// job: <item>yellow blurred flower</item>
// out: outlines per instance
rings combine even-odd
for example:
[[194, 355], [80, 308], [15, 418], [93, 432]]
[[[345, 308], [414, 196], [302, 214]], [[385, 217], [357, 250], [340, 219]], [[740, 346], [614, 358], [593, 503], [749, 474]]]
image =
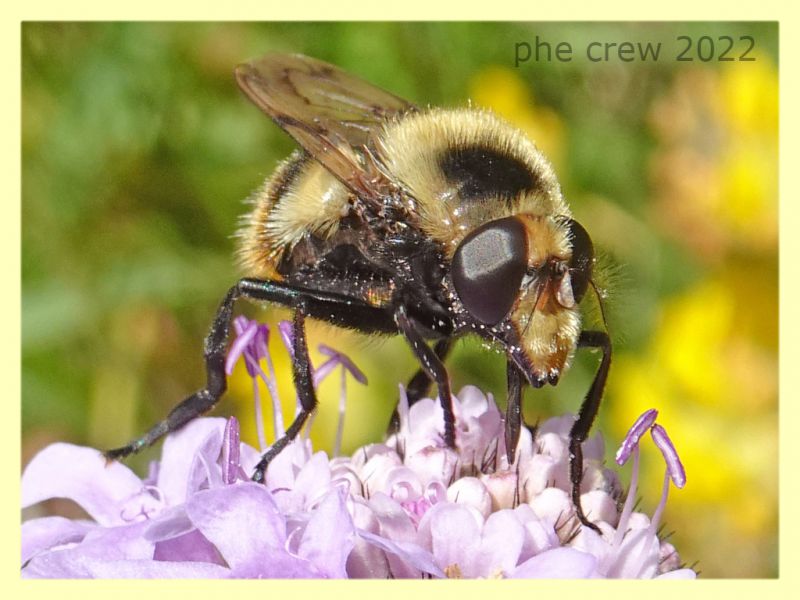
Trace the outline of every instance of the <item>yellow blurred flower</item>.
[[773, 252], [777, 243], [778, 73], [770, 58], [761, 55], [753, 62], [738, 62], [716, 69], [698, 67], [679, 72], [671, 89], [653, 105], [650, 122], [660, 146], [652, 162], [652, 180], [655, 190], [654, 221], [708, 262], [718, 261], [731, 252]]
[[[729, 536], [763, 552], [756, 552], [747, 560], [761, 560], [774, 544], [777, 524], [777, 357], [774, 345], [753, 338], [748, 321], [739, 318], [746, 311], [758, 313], [763, 321], [777, 318], [769, 286], [755, 286], [745, 294], [735, 285], [743, 279], [725, 272], [665, 301], [650, 345], [639, 355], [622, 355], [616, 360], [609, 383], [611, 421], [616, 426], [615, 437], [619, 439], [625, 434], [621, 425], [650, 407], [659, 409], [659, 419], [671, 433], [685, 465], [689, 484], [671, 499], [669, 524], [679, 530], [697, 526], [716, 528], [717, 538]], [[648, 485], [657, 485], [658, 469], [645, 469], [652, 481]], [[651, 452], [650, 461], [658, 460]]]

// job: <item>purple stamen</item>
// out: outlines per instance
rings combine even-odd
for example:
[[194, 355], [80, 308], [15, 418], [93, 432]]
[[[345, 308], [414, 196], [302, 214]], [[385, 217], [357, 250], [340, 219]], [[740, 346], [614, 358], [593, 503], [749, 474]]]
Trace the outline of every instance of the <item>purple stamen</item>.
[[346, 389], [347, 369], [343, 362], [340, 377], [340, 396], [338, 421], [333, 453], [334, 456], [339, 456], [343, 437], [344, 422], [346, 405]]
[[637, 444], [632, 450], [633, 460], [631, 478], [626, 498], [617, 526], [613, 542], [614, 548], [619, 547], [628, 529], [628, 523], [634, 508], [638, 485], [639, 463], [639, 449]]
[[336, 357], [333, 357], [324, 362], [319, 368], [314, 369], [313, 380], [315, 390], [327, 376], [331, 374], [336, 367], [341, 364], [340, 360]]
[[338, 457], [343, 437], [344, 420], [346, 407], [346, 377], [349, 372], [360, 384], [367, 384], [367, 378], [348, 356], [324, 344], [320, 344], [317, 349], [324, 355], [330, 357], [314, 373], [313, 378], [315, 389], [337, 366], [341, 368], [339, 414], [333, 455]]
[[[267, 446], [263, 423], [263, 413], [259, 387], [258, 382], [258, 378], [252, 378], [254, 405], [255, 419], [257, 431], [257, 435], [261, 451], [264, 452]], [[261, 371], [260, 368], [257, 370]]]
[[669, 470], [665, 472], [664, 482], [662, 488], [661, 500], [655, 510], [649, 526], [649, 530], [652, 536], [657, 531], [668, 497], [670, 477]]
[[331, 348], [325, 344], [321, 344], [317, 347], [321, 353], [333, 359], [335, 358], [341, 366], [345, 369], [360, 383], [365, 385], [368, 383], [366, 375], [357, 367], [349, 357], [342, 353]]
[[290, 355], [291, 358], [294, 359], [294, 338], [293, 323], [287, 320], [279, 321], [278, 327], [281, 338]]
[[[227, 375], [231, 375], [236, 363], [241, 356], [246, 353], [251, 342], [254, 338], [256, 334], [256, 327], [251, 323], [243, 327], [238, 318], [234, 322], [234, 326], [237, 336], [232, 344], [227, 356], [225, 366], [225, 371]], [[248, 373], [253, 377], [248, 364]]]
[[642, 414], [631, 427], [616, 454], [615, 460], [620, 467], [626, 463], [634, 448], [637, 447], [642, 435], [651, 427], [655, 421], [658, 414], [657, 409], [649, 409]]
[[669, 437], [663, 427], [656, 424], [651, 429], [651, 435], [656, 445], [662, 453], [667, 466], [667, 471], [675, 486], [680, 489], [684, 487], [686, 483], [686, 473], [675, 448]]
[[399, 419], [399, 431], [407, 431], [411, 433], [409, 414], [410, 407], [409, 406], [407, 395], [405, 388], [403, 384], [399, 384], [399, 399], [397, 408]]
[[224, 484], [232, 484], [237, 480], [240, 470], [240, 451], [239, 428], [238, 421], [234, 416], [227, 420], [224, 432], [222, 450], [222, 476]]

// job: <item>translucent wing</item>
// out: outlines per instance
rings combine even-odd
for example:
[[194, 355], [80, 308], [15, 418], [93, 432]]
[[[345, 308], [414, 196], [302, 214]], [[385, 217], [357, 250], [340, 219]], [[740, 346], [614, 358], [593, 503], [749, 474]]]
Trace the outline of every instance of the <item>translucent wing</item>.
[[371, 140], [385, 121], [393, 116], [417, 109], [414, 105], [341, 70], [333, 65], [302, 55], [271, 54], [238, 66], [236, 70], [237, 82], [246, 95], [318, 161], [362, 199], [377, 200], [391, 192], [392, 184], [382, 172], [370, 151]]

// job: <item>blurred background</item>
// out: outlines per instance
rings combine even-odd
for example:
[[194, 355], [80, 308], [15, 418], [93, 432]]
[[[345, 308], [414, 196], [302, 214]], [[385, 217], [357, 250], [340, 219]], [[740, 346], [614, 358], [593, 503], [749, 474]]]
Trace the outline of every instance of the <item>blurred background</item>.
[[[202, 341], [221, 297], [238, 277], [233, 238], [246, 198], [292, 149], [294, 143], [243, 97], [231, 77], [234, 65], [269, 51], [302, 52], [331, 62], [420, 105], [486, 105], [529, 133], [554, 164], [571, 207], [603, 253], [601, 273], [615, 353], [606, 396], [595, 430], [603, 432], [610, 458], [628, 427], [645, 408], [657, 407], [689, 473], [686, 489], [671, 491], [665, 525], [683, 559], [709, 577], [775, 577], [777, 573], [777, 169], [778, 107], [777, 24], [734, 23], [604, 24], [351, 23], [207, 24], [23, 23], [22, 28], [22, 181], [22, 465], [49, 442], [64, 441], [104, 448], [121, 445], [166, 414], [174, 404], [203, 383]], [[369, 387], [349, 383], [344, 452], [381, 438], [397, 396], [397, 384], [408, 380], [417, 366], [401, 339], [374, 341], [321, 326], [310, 327], [311, 348], [323, 341], [349, 354], [370, 378]], [[597, 366], [597, 355], [583, 354], [557, 387], [526, 392], [525, 415], [530, 422], [577, 409]], [[459, 343], [449, 363], [455, 390], [470, 382], [505, 401], [503, 359], [469, 340]], [[251, 383], [243, 368], [236, 368], [230, 390], [214, 414], [240, 416], [245, 440], [256, 446]], [[662, 42], [660, 60], [624, 62], [612, 51], [607, 62], [586, 60], [588, 43]], [[321, 407], [311, 432], [317, 447], [331, 451], [336, 427], [339, 384], [327, 380], [320, 390]], [[656, 451], [644, 445], [640, 508], [651, 513], [660, 493], [664, 467]], [[530, 60], [514, 68], [515, 44], [535, 42], [570, 43], [574, 51], [570, 62]], [[271, 347], [286, 411], [294, 402], [287, 354], [273, 335]], [[274, 325], [288, 313], [245, 305], [238, 310]], [[129, 461], [142, 474], [159, 447]], [[68, 512], [72, 509], [52, 503], [37, 510]]]

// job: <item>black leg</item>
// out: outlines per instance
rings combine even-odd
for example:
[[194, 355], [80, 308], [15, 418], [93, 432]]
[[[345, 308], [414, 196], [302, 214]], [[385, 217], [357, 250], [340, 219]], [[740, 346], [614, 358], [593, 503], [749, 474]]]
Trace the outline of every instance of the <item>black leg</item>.
[[395, 321], [399, 330], [403, 334], [428, 377], [437, 383], [439, 397], [444, 413], [444, 439], [447, 446], [455, 449], [455, 427], [451, 393], [448, 374], [442, 361], [432, 349], [425, 342], [413, 321], [407, 314], [405, 309], [402, 305], [395, 311]]
[[250, 286], [248, 280], [243, 280], [230, 288], [218, 310], [204, 344], [204, 353], [207, 377], [206, 387], [188, 397], [179, 404], [168, 414], [167, 418], [157, 424], [141, 437], [122, 447], [106, 451], [105, 456], [110, 459], [119, 459], [127, 456], [153, 444], [167, 433], [178, 430], [189, 421], [211, 409], [217, 402], [226, 389], [227, 385], [224, 369], [225, 354], [233, 307], [238, 297], [250, 295]]
[[[424, 369], [420, 368], [409, 382], [406, 389], [410, 407], [427, 394], [433, 381]], [[437, 341], [434, 347], [434, 352], [441, 362], [445, 361], [452, 347], [452, 341], [448, 339]]]
[[295, 310], [293, 324], [293, 351], [294, 355], [293, 368], [293, 374], [294, 384], [300, 401], [301, 409], [283, 436], [275, 442], [263, 456], [256, 466], [252, 479], [256, 482], [264, 482], [267, 466], [288, 444], [296, 438], [306, 421], [317, 405], [317, 401], [308, 351], [304, 324], [306, 307], [305, 302], [301, 300]]
[[154, 426], [143, 436], [122, 447], [104, 452], [105, 456], [110, 459], [123, 458], [153, 444], [166, 434], [177, 430], [193, 419], [213, 408], [227, 388], [224, 364], [233, 308], [237, 299], [242, 297], [255, 301], [264, 301], [295, 308], [302, 301], [311, 315], [345, 324], [354, 315], [368, 319], [377, 326], [394, 327], [392, 314], [368, 305], [362, 301], [339, 294], [302, 290], [282, 283], [246, 278], [241, 280], [229, 290], [218, 310], [204, 344], [204, 350], [207, 378], [206, 386], [184, 400], [173, 409], [165, 419]]
[[611, 342], [607, 333], [602, 331], [582, 331], [578, 341], [578, 347], [597, 348], [602, 349], [602, 359], [591, 386], [580, 408], [577, 419], [571, 429], [569, 438], [570, 464], [570, 478], [572, 486], [572, 500], [581, 523], [600, 533], [599, 528], [588, 520], [584, 514], [580, 502], [580, 487], [583, 475], [583, 463], [582, 444], [586, 439], [599, 409], [611, 362]]
[[507, 404], [505, 424], [505, 439], [508, 463], [513, 465], [514, 461], [516, 448], [518, 443], [522, 424], [521, 403], [523, 387], [525, 379], [520, 370], [511, 361], [507, 361]]
[[[429, 391], [432, 380], [425, 370], [420, 368], [412, 378], [406, 387], [406, 393], [409, 407], [414, 405], [418, 401], [426, 395]], [[448, 339], [438, 341], [434, 347], [434, 352], [441, 362], [444, 362], [452, 346], [452, 341]], [[396, 407], [391, 417], [387, 431], [388, 435], [399, 431], [399, 414]]]

